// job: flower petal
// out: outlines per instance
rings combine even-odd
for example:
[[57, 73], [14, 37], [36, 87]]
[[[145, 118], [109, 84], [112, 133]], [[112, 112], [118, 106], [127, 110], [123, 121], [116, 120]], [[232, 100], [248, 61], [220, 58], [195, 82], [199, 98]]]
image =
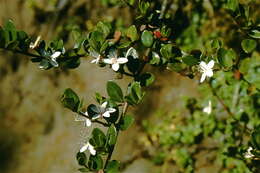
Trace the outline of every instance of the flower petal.
[[80, 150], [81, 153], [86, 151], [88, 149], [89, 145], [88, 143], [84, 145], [83, 145]]
[[208, 68], [212, 69], [214, 66], [214, 62], [215, 64], [214, 60], [212, 60], [207, 64]]
[[112, 68], [114, 71], [118, 71], [120, 66], [119, 65], [118, 63], [114, 63], [116, 64], [112, 64]]
[[203, 61], [201, 61], [199, 65], [202, 70], [206, 70], [207, 68], [207, 64]]
[[112, 60], [108, 58], [103, 60], [104, 62], [104, 63], [108, 64], [112, 64]]
[[106, 109], [109, 113], [113, 113], [116, 112], [116, 109], [114, 108], [108, 108]]
[[96, 151], [92, 145], [90, 144], [89, 143], [89, 148], [88, 148], [91, 155], [96, 155]]
[[206, 78], [206, 74], [204, 72], [201, 77], [200, 82], [201, 84]]
[[56, 67], [60, 66], [59, 65], [56, 60], [55, 58], [51, 58], [49, 62], [50, 62], [52, 66]]
[[92, 123], [90, 119], [86, 119], [85, 124], [86, 127], [90, 127]]
[[61, 54], [61, 52], [59, 51], [54, 52], [51, 56], [51, 58], [56, 58], [60, 56]]
[[108, 103], [106, 100], [104, 103], [102, 103], [100, 107], [103, 109], [105, 109]]
[[110, 117], [110, 113], [111, 112], [107, 111], [103, 113], [103, 117], [108, 117], [106, 118]]
[[213, 71], [212, 70], [208, 70], [207, 69], [206, 74], [208, 77], [212, 77], [213, 75]]
[[126, 58], [118, 58], [117, 61], [117, 63], [122, 64], [129, 62], [128, 61], [128, 59]]

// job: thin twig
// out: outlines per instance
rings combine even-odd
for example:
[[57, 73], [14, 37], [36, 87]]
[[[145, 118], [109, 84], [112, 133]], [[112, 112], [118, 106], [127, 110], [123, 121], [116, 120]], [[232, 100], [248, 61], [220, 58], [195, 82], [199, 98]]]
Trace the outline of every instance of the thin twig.
[[79, 113], [78, 111], [78, 114], [92, 121], [92, 122], [100, 124], [106, 127], [110, 126], [108, 124], [98, 120], [93, 120], [88, 116], [84, 114], [84, 113], [80, 111]]

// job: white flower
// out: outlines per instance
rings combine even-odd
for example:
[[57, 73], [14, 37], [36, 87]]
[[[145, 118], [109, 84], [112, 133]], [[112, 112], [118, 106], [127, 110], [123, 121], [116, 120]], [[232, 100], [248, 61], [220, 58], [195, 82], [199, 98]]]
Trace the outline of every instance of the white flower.
[[105, 101], [107, 102], [102, 103], [99, 108], [100, 108], [100, 115], [99, 113], [98, 117], [102, 116], [100, 117], [108, 117], [106, 118], [110, 117], [110, 113], [112, 113], [116, 112], [116, 109], [112, 108], [105, 108], [107, 107], [107, 103], [109, 102]]
[[87, 151], [85, 150], [89, 150], [90, 154], [92, 155], [96, 155], [96, 150], [94, 149], [94, 145], [93, 147], [89, 142], [85, 144], [81, 147], [80, 151], [81, 153]]
[[58, 67], [59, 66], [56, 60], [56, 58], [60, 56], [61, 54], [61, 52], [59, 51], [57, 51], [53, 53], [50, 57], [50, 62], [54, 67]]
[[247, 150], [247, 151], [244, 155], [245, 158], [252, 158], [256, 156], [250, 152], [254, 149], [251, 147], [250, 146]]
[[125, 57], [119, 57], [119, 59], [115, 50], [111, 50], [113, 51], [110, 51], [107, 59], [104, 59], [104, 63], [109, 64], [113, 65], [112, 66], [112, 68], [114, 71], [118, 71], [120, 66], [120, 64], [124, 64], [128, 62], [128, 59]]
[[[85, 126], [88, 127], [90, 127], [92, 123], [91, 120], [91, 119], [84, 117], [81, 116], [77, 114], [75, 118], [75, 121], [83, 121]], [[88, 113], [87, 112], [83, 113], [87, 116], [88, 116]]]
[[200, 62], [199, 66], [202, 73], [201, 80], [200, 78], [200, 83], [202, 83], [206, 78], [207, 77], [211, 77], [213, 76], [213, 72], [212, 68], [214, 67], [214, 60], [211, 60], [207, 65], [204, 61]]
[[92, 56], [94, 58], [96, 58], [90, 62], [92, 63], [98, 64], [99, 63], [101, 59], [101, 55], [95, 51], [90, 51], [90, 56]]
[[209, 114], [207, 115], [211, 114], [212, 110], [211, 100], [209, 101], [207, 106], [203, 108], [203, 112]]
[[130, 47], [127, 51], [125, 57], [128, 58], [126, 57], [131, 56], [135, 59], [138, 59], [139, 57], [137, 52], [136, 49], [135, 49], [132, 47]]

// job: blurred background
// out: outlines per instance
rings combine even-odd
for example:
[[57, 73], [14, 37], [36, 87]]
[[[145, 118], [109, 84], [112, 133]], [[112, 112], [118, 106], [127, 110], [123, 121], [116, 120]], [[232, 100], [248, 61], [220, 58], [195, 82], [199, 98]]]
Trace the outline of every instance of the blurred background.
[[[82, 122], [75, 122], [75, 114], [61, 106], [60, 100], [61, 95], [66, 88], [72, 88], [79, 96], [83, 97], [86, 105], [94, 103], [94, 95], [97, 91], [106, 97], [106, 84], [108, 80], [114, 79], [120, 84], [121, 88], [125, 88], [131, 79], [127, 77], [119, 80], [115, 73], [108, 67], [100, 68], [89, 62], [93, 59], [88, 57], [81, 58], [80, 67], [72, 70], [54, 68], [44, 71], [31, 62], [29, 57], [0, 50], [0, 169], [0, 173], [76, 173], [79, 167], [75, 157], [85, 138], [89, 136], [94, 126], [85, 129]], [[150, 173], [183, 172], [193, 172], [188, 170], [191, 164], [199, 173], [230, 171], [238, 165], [242, 165], [238, 169], [242, 172], [247, 169], [243, 161], [234, 159], [225, 163], [215, 150], [224, 138], [226, 130], [213, 132], [214, 140], [208, 140], [207, 136], [202, 140], [206, 128], [185, 120], [188, 115], [193, 114], [191, 105], [189, 113], [187, 109], [187, 102], [201, 112], [202, 107], [207, 104], [208, 100], [200, 102], [199, 107], [192, 97], [200, 98], [210, 92], [204, 88], [198, 90], [199, 78], [194, 76], [184, 77], [179, 73], [175, 73], [163, 68], [150, 67], [145, 67], [144, 71], [152, 71], [156, 79], [154, 83], [146, 89], [146, 96], [142, 103], [135, 108], [130, 108], [130, 114], [134, 115], [136, 122], [127, 130], [120, 134], [118, 143], [112, 158], [120, 160], [122, 164], [122, 173]], [[111, 22], [119, 30], [133, 24], [135, 15], [134, 10], [130, 8], [121, 0], [0, 0], [0, 27], [6, 20], [11, 19], [19, 30], [23, 30], [35, 38], [40, 35], [43, 40], [49, 41], [58, 38], [62, 38], [67, 49], [74, 45], [72, 31], [77, 30], [88, 32], [92, 30], [99, 21]], [[239, 29], [231, 16], [227, 14], [223, 8], [225, 0], [214, 1], [206, 0], [169, 0], [168, 10], [174, 22], [170, 25], [174, 29], [170, 39], [174, 40], [183, 50], [188, 51], [195, 49], [206, 49], [209, 44], [208, 40], [223, 37], [226, 45], [232, 48], [237, 52], [241, 50], [240, 46], [241, 38], [236, 37]], [[207, 127], [215, 129], [217, 123], [214, 116], [205, 117], [206, 124], [203, 119], [205, 115], [194, 115], [203, 117], [199, 121]], [[259, 22], [260, 2], [254, 1], [252, 18]], [[218, 85], [222, 85], [223, 77], [233, 82], [233, 72], [225, 73], [229, 78], [220, 73], [216, 75]], [[221, 94], [228, 97], [235, 89], [223, 84], [223, 90]], [[225, 112], [221, 104], [212, 99], [220, 116]], [[256, 57], [256, 71], [259, 66], [259, 44], [252, 56]], [[249, 108], [252, 98], [245, 101], [249, 111], [256, 109], [260, 102]], [[154, 0], [154, 8], [160, 8], [161, 4], [168, 0]], [[256, 91], [248, 91], [249, 95], [259, 100], [260, 96]], [[259, 86], [259, 79], [256, 72], [250, 79], [257, 79], [254, 86]], [[259, 121], [252, 112], [253, 121], [254, 125]], [[217, 122], [225, 128], [228, 121]], [[178, 124], [182, 132], [174, 133]], [[188, 149], [181, 150], [184, 143]], [[205, 146], [210, 146], [209, 151], [205, 151]], [[242, 0], [244, 4], [251, 0]], [[248, 136], [245, 136], [245, 141], [248, 142]], [[187, 154], [190, 150], [193, 157]], [[176, 138], [175, 134], [182, 135]], [[232, 98], [225, 99], [229, 102]], [[214, 96], [204, 97], [208, 99]], [[220, 161], [215, 163], [218, 157]], [[178, 152], [175, 146], [179, 147]], [[246, 84], [241, 84], [245, 88]]]
[[[74, 70], [64, 71], [58, 69], [54, 69], [47, 71], [40, 70], [35, 64], [31, 63], [29, 57], [18, 54], [0, 51], [0, 66], [0, 145], [0, 173], [68, 173], [77, 172], [78, 167], [75, 155], [78, 151], [84, 136], [88, 136], [92, 129], [84, 129], [82, 123], [74, 121], [74, 115], [60, 104], [59, 99], [64, 89], [69, 87], [74, 89], [79, 95], [83, 96], [87, 104], [94, 102], [93, 95], [97, 91], [105, 95], [105, 87], [106, 81], [116, 77], [112, 71], [107, 68], [98, 68], [90, 62], [90, 58], [83, 58], [80, 67]], [[13, 20], [17, 28], [25, 31], [29, 34], [35, 36], [41, 35], [43, 40], [51, 40], [59, 36], [66, 38], [71, 27], [78, 27], [73, 24], [79, 24], [84, 30], [90, 28], [100, 20], [106, 20], [111, 21], [116, 17], [120, 25], [128, 25], [132, 22], [131, 9], [124, 7], [119, 7], [107, 8], [98, 1], [88, 0], [80, 0], [74, 1], [62, 0], [58, 1], [54, 0], [0, 0], [0, 26], [8, 19]], [[167, 71], [157, 71], [157, 81], [150, 90], [148, 96], [139, 108], [130, 111], [135, 115], [137, 122], [128, 130], [120, 135], [119, 142], [117, 146], [113, 157], [125, 162], [141, 151], [141, 144], [137, 146], [144, 130], [140, 126], [142, 119], [147, 119], [159, 108], [163, 109], [169, 107], [172, 109], [182, 104], [179, 98], [183, 96], [195, 96], [197, 94], [193, 88], [198, 84], [194, 81], [180, 76]], [[146, 173], [155, 171], [153, 164], [146, 160], [137, 158], [133, 163], [129, 163], [125, 170], [126, 173]], [[125, 78], [119, 81], [125, 87], [129, 79]], [[69, 28], [64, 31], [61, 27], [65, 25]]]

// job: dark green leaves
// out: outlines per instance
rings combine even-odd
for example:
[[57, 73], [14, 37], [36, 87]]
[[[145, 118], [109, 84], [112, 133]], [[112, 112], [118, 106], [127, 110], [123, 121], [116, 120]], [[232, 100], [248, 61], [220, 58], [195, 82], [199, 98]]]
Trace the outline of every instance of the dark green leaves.
[[133, 82], [128, 88], [128, 94], [125, 98], [130, 105], [134, 105], [140, 103], [140, 102], [142, 99], [144, 95], [144, 92], [142, 92], [140, 82]]
[[151, 47], [153, 43], [153, 38], [154, 40], [152, 33], [149, 31], [145, 30], [145, 32], [144, 30], [141, 36], [141, 38], [142, 44], [146, 47]]
[[258, 43], [254, 40], [250, 39], [246, 39], [242, 41], [241, 45], [243, 49], [246, 53], [250, 53], [251, 52], [256, 48], [257, 44]]
[[139, 81], [142, 87], [143, 86], [147, 86], [151, 85], [154, 81], [155, 79], [153, 74], [151, 73], [147, 73], [149, 72], [145, 73], [144, 73], [140, 75], [137, 79], [137, 81]]
[[108, 81], [107, 84], [107, 92], [111, 100], [118, 102], [123, 102], [123, 94], [121, 89], [120, 86], [118, 86], [115, 82], [111, 81]]
[[99, 116], [100, 112], [100, 108], [93, 104], [90, 104], [87, 109], [88, 114], [91, 118], [95, 118], [95, 117]]
[[120, 120], [119, 125], [119, 129], [121, 130], [125, 130], [129, 128], [133, 123], [134, 122], [134, 118], [133, 117], [129, 115], [124, 115], [126, 116], [122, 116], [124, 117]]
[[116, 144], [117, 136], [117, 131], [114, 125], [113, 124], [108, 128], [107, 135], [107, 144], [110, 146], [112, 146]]
[[87, 158], [85, 154], [85, 153], [78, 152], [76, 156], [76, 158], [78, 162], [78, 164], [82, 166], [86, 165]]
[[199, 63], [199, 59], [191, 55], [186, 55], [188, 56], [185, 56], [182, 58], [183, 62], [189, 66], [191, 66], [195, 65]]
[[96, 128], [92, 131], [92, 137], [90, 141], [93, 146], [102, 148], [103, 147], [105, 146], [106, 140], [106, 136], [100, 129]]
[[218, 51], [217, 55], [218, 57], [219, 62], [223, 67], [228, 68], [232, 66], [233, 64], [234, 59], [235, 61], [236, 56], [235, 52], [231, 49], [227, 50], [223, 48], [220, 48]]
[[63, 106], [73, 111], [74, 112], [78, 112], [80, 110], [81, 106], [81, 102], [78, 96], [72, 89], [69, 88], [65, 90], [61, 98], [61, 103], [62, 101]]
[[254, 132], [253, 132], [251, 136], [251, 140], [252, 144], [255, 149], [260, 150], [260, 126], [258, 127], [257, 128]]
[[250, 31], [248, 35], [252, 37], [253, 38], [260, 39], [260, 30], [258, 29], [254, 29]]
[[105, 173], [119, 173], [120, 163], [118, 161], [114, 160], [113, 161], [109, 161], [108, 164], [105, 169]]
[[88, 162], [88, 166], [91, 170], [96, 171], [97, 171], [103, 168], [103, 161], [101, 157], [98, 155], [94, 155], [96, 156], [91, 155]]

